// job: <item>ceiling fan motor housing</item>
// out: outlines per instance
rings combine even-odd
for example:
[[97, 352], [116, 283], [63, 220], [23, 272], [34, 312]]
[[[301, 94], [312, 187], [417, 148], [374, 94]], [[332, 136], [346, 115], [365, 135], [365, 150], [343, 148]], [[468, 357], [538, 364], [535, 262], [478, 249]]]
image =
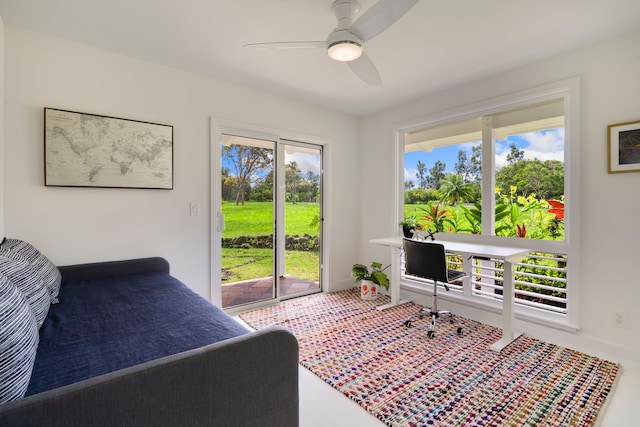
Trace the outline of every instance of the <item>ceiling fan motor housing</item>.
[[362, 44], [362, 40], [354, 34], [346, 30], [336, 30], [330, 34], [327, 40], [327, 44], [328, 54], [332, 59], [343, 62], [346, 62], [354, 60], [360, 57], [363, 51]]
[[360, 4], [354, 0], [335, 0], [331, 6], [333, 11], [336, 16], [338, 23], [337, 28], [327, 37], [327, 46], [328, 54], [333, 60], [344, 62], [353, 61], [361, 56], [363, 49], [363, 41], [359, 36], [348, 30], [352, 23], [354, 15], [360, 11]]

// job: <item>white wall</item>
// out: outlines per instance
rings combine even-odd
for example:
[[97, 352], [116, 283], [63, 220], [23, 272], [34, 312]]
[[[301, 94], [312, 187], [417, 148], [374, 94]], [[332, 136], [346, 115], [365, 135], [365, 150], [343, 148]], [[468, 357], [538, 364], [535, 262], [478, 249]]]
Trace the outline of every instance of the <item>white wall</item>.
[[[316, 136], [328, 140], [327, 215], [330, 274], [326, 282], [335, 288], [353, 285], [350, 276], [350, 256], [358, 247], [347, 231], [357, 228], [357, 211], [345, 209], [357, 187], [351, 174], [353, 161], [357, 158], [358, 119], [353, 117], [116, 54], [7, 26], [5, 30], [6, 69], [4, 166], [6, 179], [4, 209], [5, 231], [8, 236], [24, 239], [32, 243], [59, 265], [157, 255], [166, 257], [171, 263], [173, 274], [205, 297], [209, 297], [210, 255], [210, 144], [210, 117], [299, 134]], [[155, 190], [45, 187], [43, 176], [43, 107], [49, 107], [174, 125], [174, 190]], [[200, 203], [200, 216], [189, 216], [189, 202]]]
[[[581, 78], [580, 206], [582, 247], [580, 252], [581, 278], [581, 330], [576, 334], [561, 333], [531, 324], [520, 325], [525, 331], [534, 336], [606, 352], [623, 357], [640, 358], [640, 342], [637, 338], [640, 327], [640, 314], [637, 307], [640, 302], [640, 275], [637, 270], [640, 236], [637, 220], [640, 204], [638, 188], [640, 173], [607, 175], [607, 125], [628, 121], [640, 120], [640, 31], [625, 36], [462, 86], [447, 90], [366, 118], [361, 129], [362, 162], [369, 166], [361, 171], [360, 180], [363, 186], [361, 252], [365, 259], [389, 257], [385, 250], [367, 243], [368, 239], [396, 232], [392, 220], [392, 209], [378, 209], [378, 202], [392, 197], [394, 170], [389, 161], [395, 150], [390, 131], [394, 126], [411, 120], [576, 76]], [[622, 329], [612, 326], [611, 312], [615, 309], [629, 314], [629, 329]], [[480, 316], [460, 306], [457, 311], [474, 316]]]

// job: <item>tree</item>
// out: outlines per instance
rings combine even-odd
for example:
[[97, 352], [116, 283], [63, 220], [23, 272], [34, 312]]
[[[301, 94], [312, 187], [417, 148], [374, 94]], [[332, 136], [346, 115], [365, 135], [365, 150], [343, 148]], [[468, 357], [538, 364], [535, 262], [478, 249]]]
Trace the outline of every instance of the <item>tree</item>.
[[482, 145], [480, 144], [472, 147], [472, 154], [470, 160], [470, 171], [472, 178], [470, 182], [477, 184], [479, 184], [481, 180], [482, 164]]
[[414, 187], [414, 182], [411, 180], [406, 180], [408, 181], [404, 181], [404, 186], [405, 190], [408, 190]]
[[422, 162], [419, 159], [416, 166], [417, 167], [416, 178], [418, 179], [418, 183], [420, 188], [427, 188], [428, 182], [428, 178], [426, 174], [426, 165]]
[[427, 177], [426, 182], [427, 185], [422, 188], [432, 188], [437, 190], [439, 188], [440, 182], [444, 177], [445, 175], [444, 171], [447, 165], [438, 160], [430, 170], [430, 176]]
[[515, 143], [511, 143], [510, 148], [510, 152], [507, 156], [507, 160], [509, 165], [511, 165], [524, 159], [524, 150], [520, 150], [516, 147]]
[[470, 158], [467, 155], [466, 151], [463, 149], [459, 149], [458, 154], [458, 161], [454, 167], [455, 172], [462, 177], [465, 183], [477, 183], [480, 181], [481, 165], [481, 144], [476, 146], [472, 147], [472, 154]]
[[251, 196], [247, 198], [254, 201], [263, 202], [269, 202], [273, 200], [273, 189], [274, 185], [273, 180], [273, 169], [271, 169], [264, 178], [254, 183], [251, 189], [250, 195]]
[[464, 182], [462, 175], [456, 175], [458, 174], [448, 173], [440, 183], [439, 192], [442, 200], [451, 204], [451, 205], [455, 205], [459, 202], [464, 202], [473, 200], [475, 194], [475, 190], [473, 184]]
[[296, 205], [297, 199], [297, 191], [298, 187], [302, 180], [301, 174], [301, 170], [295, 161], [292, 161], [286, 165], [285, 172], [285, 179], [287, 191], [290, 193], [291, 202]]
[[316, 174], [312, 171], [308, 171], [306, 175], [306, 181], [310, 188], [309, 193], [305, 200], [309, 202], [314, 202], [318, 201], [319, 195], [320, 179], [320, 175]]
[[544, 162], [534, 158], [534, 160], [522, 160], [502, 168], [496, 173], [496, 186], [503, 188], [509, 188], [515, 185], [518, 189], [518, 194], [525, 197], [531, 194], [535, 194], [538, 198], [545, 199], [560, 199], [564, 194], [564, 163], [557, 160], [548, 160]]
[[454, 167], [454, 169], [457, 175], [462, 176], [465, 181], [467, 176], [469, 167], [469, 163], [466, 152], [463, 148], [458, 150], [458, 160]]
[[272, 159], [271, 150], [264, 148], [233, 144], [228, 146], [223, 146], [222, 156], [232, 164], [235, 170], [237, 183], [237, 191], [235, 205], [244, 205], [245, 199], [252, 183], [258, 181], [262, 175], [272, 169]]
[[306, 179], [302, 178], [297, 187], [296, 191], [296, 195], [297, 201], [302, 202], [314, 202], [316, 198], [316, 193], [314, 188], [312, 184]]
[[437, 191], [433, 189], [413, 188], [414, 189], [406, 190], [404, 194], [405, 204], [422, 204], [426, 203], [430, 201], [437, 201], [438, 199]]
[[221, 172], [221, 196], [222, 200], [230, 201], [236, 197], [237, 186], [237, 182], [235, 178], [230, 175], [230, 171], [227, 167], [222, 167]]

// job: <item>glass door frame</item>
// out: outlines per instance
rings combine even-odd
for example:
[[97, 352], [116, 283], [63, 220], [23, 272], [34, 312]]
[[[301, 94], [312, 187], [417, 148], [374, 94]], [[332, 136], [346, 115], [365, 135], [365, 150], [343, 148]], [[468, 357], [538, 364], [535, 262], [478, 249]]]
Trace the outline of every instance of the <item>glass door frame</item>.
[[[283, 298], [280, 294], [278, 280], [284, 266], [284, 241], [279, 239], [280, 230], [284, 231], [284, 205], [283, 201], [284, 194], [281, 190], [285, 185], [284, 151], [282, 144], [318, 147], [321, 154], [320, 189], [321, 198], [320, 202], [320, 217], [319, 286], [318, 293], [324, 289], [322, 278], [326, 277], [323, 259], [326, 246], [323, 242], [324, 230], [324, 204], [322, 200], [324, 192], [323, 186], [324, 178], [324, 156], [325, 144], [316, 142], [306, 142], [308, 138], [284, 137], [244, 124], [239, 125], [234, 123], [229, 125], [220, 124], [216, 119], [211, 118], [211, 152], [209, 157], [211, 166], [210, 187], [209, 195], [210, 199], [210, 299], [215, 305], [222, 307], [221, 253], [222, 245], [222, 232], [224, 228], [224, 218], [222, 214], [222, 206], [220, 194], [221, 182], [221, 135], [225, 134], [274, 142], [275, 165], [282, 163], [282, 167], [274, 166], [276, 170], [276, 179], [274, 185], [274, 202], [275, 208], [274, 239], [277, 244], [274, 254], [274, 299], [261, 301], [254, 304], [241, 306], [243, 310], [250, 306], [257, 306], [264, 305], [300, 295], [287, 296]], [[234, 311], [235, 307], [229, 307], [227, 311]]]
[[320, 158], [319, 183], [319, 235], [318, 271], [319, 279], [319, 289], [310, 291], [290, 294], [285, 295], [279, 292], [279, 288], [277, 286], [276, 298], [278, 301], [298, 297], [303, 295], [321, 292], [323, 288], [324, 264], [323, 260], [324, 256], [323, 244], [324, 218], [324, 207], [323, 198], [324, 190], [323, 186], [324, 180], [324, 146], [320, 144], [295, 140], [288, 138], [279, 138], [276, 149], [277, 156], [276, 169], [277, 176], [276, 207], [276, 240], [284, 243], [277, 245], [276, 260], [276, 274], [278, 279], [286, 273], [285, 243], [286, 239], [286, 228], [285, 205], [286, 181], [285, 146], [306, 148], [319, 151]]

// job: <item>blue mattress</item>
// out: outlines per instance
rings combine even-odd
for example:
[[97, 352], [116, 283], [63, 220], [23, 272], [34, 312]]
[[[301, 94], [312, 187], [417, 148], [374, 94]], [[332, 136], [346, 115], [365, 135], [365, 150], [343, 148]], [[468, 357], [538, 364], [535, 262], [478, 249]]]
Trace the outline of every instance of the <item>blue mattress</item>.
[[59, 296], [59, 304], [52, 305], [48, 315], [40, 330], [40, 341], [30, 383], [26, 394], [31, 395], [152, 360], [248, 333], [247, 329], [169, 274], [157, 272], [93, 280], [81, 280], [63, 283]]

